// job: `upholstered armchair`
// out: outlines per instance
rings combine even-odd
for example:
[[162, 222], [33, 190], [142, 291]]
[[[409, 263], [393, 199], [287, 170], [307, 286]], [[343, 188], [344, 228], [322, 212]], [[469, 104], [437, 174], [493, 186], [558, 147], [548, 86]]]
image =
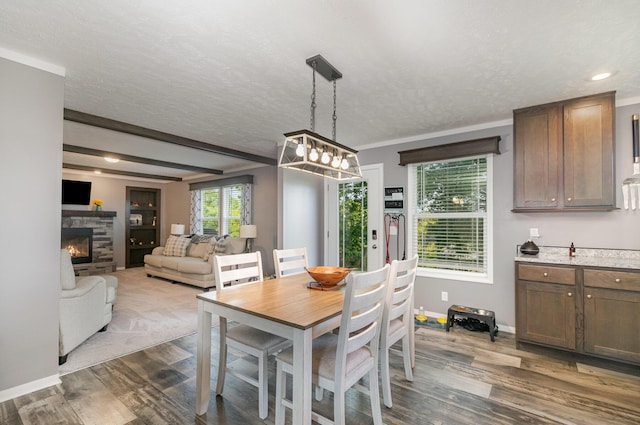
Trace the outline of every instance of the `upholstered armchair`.
[[68, 250], [61, 249], [61, 268], [60, 281], [61, 285], [60, 306], [59, 337], [59, 364], [66, 363], [68, 353], [98, 331], [105, 331], [112, 317], [112, 308], [116, 297], [117, 279], [112, 276], [89, 276], [76, 278]]

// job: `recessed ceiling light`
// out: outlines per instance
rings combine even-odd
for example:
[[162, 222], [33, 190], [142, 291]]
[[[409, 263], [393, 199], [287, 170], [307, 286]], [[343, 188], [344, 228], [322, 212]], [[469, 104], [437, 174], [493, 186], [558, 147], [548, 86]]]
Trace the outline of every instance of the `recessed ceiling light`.
[[102, 171], [100, 170], [94, 170], [94, 173], [97, 174], [102, 174]]
[[109, 162], [110, 163], [116, 163], [120, 161], [118, 158], [108, 157], [104, 157], [105, 161]]
[[603, 73], [601, 73], [594, 75], [591, 79], [594, 81], [605, 79], [611, 76], [611, 73], [607, 72]]

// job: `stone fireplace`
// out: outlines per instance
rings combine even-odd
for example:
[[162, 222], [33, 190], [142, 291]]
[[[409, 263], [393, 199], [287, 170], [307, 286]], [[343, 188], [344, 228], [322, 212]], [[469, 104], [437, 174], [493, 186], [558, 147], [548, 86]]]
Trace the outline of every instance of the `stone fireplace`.
[[61, 249], [65, 249], [70, 252], [71, 258], [73, 264], [92, 263], [93, 228], [62, 228], [61, 241]]
[[[62, 221], [61, 226], [62, 230], [61, 249], [67, 247], [64, 243], [65, 235], [81, 245], [74, 248], [79, 250], [78, 257], [75, 261], [72, 252], [72, 260], [76, 275], [82, 276], [87, 275], [109, 273], [115, 271], [116, 265], [114, 258], [114, 220], [117, 212], [111, 211], [96, 211], [62, 210]], [[87, 240], [86, 235], [90, 232], [91, 236]], [[84, 241], [79, 240], [82, 236]]]

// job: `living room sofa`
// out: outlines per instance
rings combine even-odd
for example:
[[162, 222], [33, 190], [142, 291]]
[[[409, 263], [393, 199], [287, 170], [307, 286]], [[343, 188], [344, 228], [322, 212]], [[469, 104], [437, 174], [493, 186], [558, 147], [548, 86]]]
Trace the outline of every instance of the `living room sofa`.
[[151, 253], [144, 256], [144, 265], [147, 275], [151, 277], [158, 277], [203, 288], [207, 290], [216, 286], [213, 268], [213, 255], [221, 255], [238, 254], [244, 252], [246, 245], [246, 238], [234, 238], [228, 237], [218, 240], [213, 237], [195, 235], [191, 237], [179, 236], [170, 236], [164, 246], [156, 247]]

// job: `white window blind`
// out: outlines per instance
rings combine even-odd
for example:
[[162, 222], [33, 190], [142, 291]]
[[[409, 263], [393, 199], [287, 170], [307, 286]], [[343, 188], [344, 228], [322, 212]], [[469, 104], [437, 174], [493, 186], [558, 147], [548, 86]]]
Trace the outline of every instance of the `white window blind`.
[[202, 229], [204, 234], [208, 234], [221, 235], [220, 230], [220, 188], [215, 188], [211, 189], [201, 190], [202, 195], [201, 210]]
[[240, 228], [241, 220], [242, 196], [242, 185], [236, 185], [232, 186], [225, 186], [223, 189], [222, 212], [222, 234], [228, 234], [235, 237], [238, 237]]
[[239, 231], [241, 223], [242, 199], [243, 194], [242, 185], [233, 185], [216, 188], [201, 189], [202, 198], [200, 215], [202, 223], [202, 229], [204, 234], [212, 234], [220, 236], [225, 235], [229, 235], [233, 237], [239, 237]]
[[490, 203], [490, 187], [488, 183], [490, 174], [490, 156], [484, 155], [477, 157], [415, 164], [410, 166], [410, 196], [412, 232], [412, 248], [419, 258], [419, 267], [425, 274], [467, 280], [490, 281], [490, 227], [491, 217], [488, 210]]

